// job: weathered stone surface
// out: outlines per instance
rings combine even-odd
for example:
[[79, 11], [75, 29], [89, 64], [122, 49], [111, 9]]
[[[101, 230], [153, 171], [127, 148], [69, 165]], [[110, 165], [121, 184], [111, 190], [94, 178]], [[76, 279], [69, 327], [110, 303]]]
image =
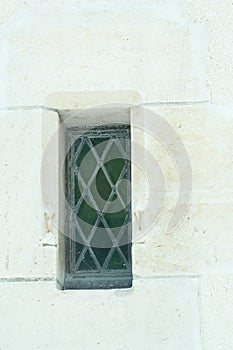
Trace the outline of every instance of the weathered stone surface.
[[49, 276], [54, 275], [56, 262], [55, 251], [55, 247], [43, 243], [49, 243], [47, 236], [53, 234], [47, 232], [41, 198], [40, 181], [41, 159], [42, 155], [41, 132], [41, 110], [22, 111], [1, 111], [0, 115], [1, 119], [1, 146], [0, 150], [1, 158], [1, 162], [0, 166], [2, 175], [1, 180], [0, 222], [1, 226], [0, 265], [0, 277], [7, 277]]
[[216, 0], [185, 0], [184, 3], [186, 18], [193, 23], [197, 24], [198, 23], [204, 25], [206, 33], [205, 54], [205, 68], [208, 80], [208, 85], [210, 90], [213, 103], [222, 104], [228, 104], [233, 102], [233, 81], [232, 58], [233, 52], [232, 43], [233, 21], [232, 23], [233, 11], [233, 4], [231, 0], [226, 0], [222, 1]]
[[202, 276], [200, 283], [200, 297], [199, 301], [200, 305], [201, 321], [201, 327], [202, 349], [207, 350], [211, 350], [216, 349], [221, 350], [225, 350], [233, 348], [232, 318], [233, 302], [233, 278], [232, 274], [213, 274], [213, 275]]
[[134, 287], [128, 290], [88, 291], [57, 291], [54, 282], [14, 283], [2, 283], [0, 290], [0, 347], [9, 350], [17, 349], [19, 345], [26, 350], [32, 349], [85, 349], [139, 350], [143, 348], [149, 350], [200, 350], [199, 318], [197, 308], [197, 279], [174, 278], [173, 279], [139, 280], [134, 281]]
[[43, 105], [47, 95], [56, 92], [66, 92], [91, 90], [95, 91], [128, 90], [136, 90], [141, 94], [144, 101], [156, 101], [197, 100], [208, 99], [205, 83], [205, 76], [202, 69], [201, 42], [202, 30], [189, 25], [181, 16], [181, 6], [177, 2], [176, 15], [172, 15], [175, 7], [170, 2], [129, 2], [121, 1], [117, 3], [113, 1], [105, 2], [90, 1], [67, 4], [60, 2], [56, 6], [49, 4], [40, 4], [34, 3], [27, 8], [19, 12], [2, 26], [2, 40], [1, 45], [2, 53], [0, 63], [1, 69], [1, 105]]
[[[143, 144], [147, 150], [151, 152], [163, 171], [166, 184], [166, 196], [165, 203], [161, 210], [161, 214], [151, 230], [141, 240], [141, 244], [134, 244], [134, 273], [139, 274], [202, 273], [210, 271], [233, 271], [233, 255], [231, 246], [233, 220], [231, 215], [233, 208], [233, 185], [232, 140], [233, 128], [231, 107], [225, 108], [209, 106], [197, 107], [189, 107], [160, 107], [153, 110], [170, 123], [179, 136], [188, 152], [192, 167], [192, 196], [183, 221], [176, 230], [167, 235], [166, 230], [178, 197], [179, 181], [176, 166], [176, 160], [174, 160], [161, 142], [147, 133], [142, 136], [142, 132], [134, 133], [137, 140]], [[139, 214], [143, 223], [146, 196], [144, 178], [140, 173], [135, 173], [135, 190], [134, 196], [136, 197], [133, 207], [136, 224]], [[151, 211], [150, 221], [153, 222], [153, 211]], [[150, 130], [153, 133], [158, 134], [158, 130]], [[156, 206], [156, 195], [154, 201]]]
[[[232, 213], [232, 156], [231, 149], [232, 121], [230, 108], [208, 107], [172, 107], [156, 109], [176, 130], [188, 151], [193, 169], [193, 192], [189, 210], [180, 226], [170, 234], [166, 234], [166, 228], [176, 202], [179, 181], [176, 169], [168, 153], [159, 142], [140, 132], [134, 133], [134, 137], [153, 153], [163, 170], [166, 181], [167, 191], [167, 197], [159, 219], [152, 230], [141, 240], [141, 244], [134, 244], [134, 273], [141, 275], [162, 274], [221, 272], [232, 271], [233, 265], [233, 258], [231, 246]], [[55, 112], [28, 110], [0, 112], [4, 124], [1, 129], [2, 135], [1, 160], [2, 175], [1, 218], [1, 243], [0, 265], [1, 277], [20, 277], [51, 276], [55, 274], [56, 256], [56, 230], [51, 224], [46, 216], [46, 212], [41, 203], [40, 177], [42, 153], [42, 144], [44, 149], [50, 137], [57, 127], [57, 117]], [[139, 226], [140, 216], [143, 220], [143, 210], [147, 196], [145, 177], [139, 172], [134, 172], [135, 189], [133, 205], [135, 224]]]

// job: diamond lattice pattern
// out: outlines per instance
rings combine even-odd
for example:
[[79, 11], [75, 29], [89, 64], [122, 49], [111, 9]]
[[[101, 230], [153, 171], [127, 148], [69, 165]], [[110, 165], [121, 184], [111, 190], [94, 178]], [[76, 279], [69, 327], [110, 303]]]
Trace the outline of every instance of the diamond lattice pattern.
[[123, 130], [104, 131], [83, 133], [77, 138], [72, 146], [71, 203], [75, 218], [74, 233], [75, 238], [74, 249], [74, 270], [81, 272], [89, 271], [104, 272], [110, 272], [122, 270], [129, 271], [130, 267], [130, 228], [131, 213], [130, 208], [130, 165], [129, 158], [130, 154], [129, 145], [129, 129]]

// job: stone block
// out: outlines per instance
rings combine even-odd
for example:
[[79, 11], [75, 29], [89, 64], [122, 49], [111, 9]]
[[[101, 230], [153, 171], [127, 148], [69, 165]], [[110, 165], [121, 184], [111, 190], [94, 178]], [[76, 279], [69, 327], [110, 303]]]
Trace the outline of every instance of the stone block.
[[1, 157], [1, 171], [2, 175], [1, 184], [0, 219], [1, 225], [1, 231], [0, 276], [9, 278], [18, 277], [28, 278], [26, 277], [50, 276], [55, 274], [56, 257], [55, 256], [55, 246], [51, 247], [46, 236], [53, 234], [47, 232], [42, 203], [41, 198], [40, 175], [41, 168], [42, 148], [41, 132], [42, 128], [41, 121], [41, 110], [14, 110], [12, 111], [1, 111], [1, 147], [0, 151]]
[[224, 350], [231, 349], [233, 346], [232, 319], [233, 301], [233, 278], [232, 274], [213, 274], [213, 275], [202, 276], [200, 283], [200, 298], [199, 298], [201, 322], [201, 327], [202, 349], [205, 350]]
[[149, 350], [200, 350], [200, 342], [199, 319], [197, 299], [197, 280], [193, 278], [170, 278], [172, 279], [136, 280], [132, 289], [124, 290], [111, 290], [57, 291], [54, 282], [14, 283], [2, 283], [0, 291], [0, 306], [1, 310], [0, 323], [0, 345], [3, 349], [12, 350], [19, 346], [26, 350], [31, 348], [56, 350], [81, 348], [85, 350], [99, 349], [104, 350], [112, 349], [117, 350], [139, 350], [143, 348]]
[[141, 94], [144, 101], [164, 101], [203, 100], [209, 99], [205, 84], [205, 76], [202, 66], [202, 29], [195, 25], [191, 26], [183, 19], [180, 3], [176, 1], [176, 6], [168, 2], [138, 2], [133, 4], [122, 1], [117, 3], [113, 2], [89, 2], [74, 2], [69, 5], [61, 1], [56, 7], [48, 3], [42, 5], [34, 3], [18, 12], [2, 25], [1, 60], [1, 97], [0, 104], [5, 106], [26, 105], [34, 106], [43, 105], [47, 95], [55, 92], [128, 90], [136, 90]]

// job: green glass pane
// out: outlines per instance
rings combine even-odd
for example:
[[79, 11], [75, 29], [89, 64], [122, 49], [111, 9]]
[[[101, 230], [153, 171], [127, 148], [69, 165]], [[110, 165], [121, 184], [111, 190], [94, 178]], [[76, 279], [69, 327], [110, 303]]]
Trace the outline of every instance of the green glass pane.
[[124, 223], [127, 215], [127, 211], [123, 209], [123, 210], [113, 213], [105, 213], [105, 215], [104, 216], [109, 226], [109, 227], [113, 228], [122, 226]]
[[113, 244], [111, 238], [110, 238], [108, 233], [106, 229], [101, 220], [100, 220], [97, 226], [98, 227], [102, 229], [102, 230], [97, 231], [99, 230], [97, 229], [90, 242], [90, 245], [93, 247], [99, 247], [102, 241], [103, 243], [104, 241], [103, 247], [111, 247]]
[[93, 250], [97, 259], [101, 266], [102, 266], [106, 258], [109, 253], [110, 249], [108, 248], [93, 248]]
[[129, 256], [129, 245], [127, 244], [125, 245], [123, 245], [119, 247], [123, 253], [125, 257], [127, 260], [128, 262]]
[[124, 167], [125, 163], [124, 159], [116, 158], [118, 159], [113, 159], [109, 161], [104, 164], [107, 171], [114, 185], [116, 184], [122, 171]]
[[111, 193], [112, 189], [102, 169], [100, 168], [97, 174], [96, 179], [96, 187], [99, 194], [101, 198], [107, 201]]
[[82, 147], [81, 151], [78, 156], [76, 160], [76, 165], [79, 167], [83, 159], [87, 154], [90, 150], [90, 148], [85, 142], [84, 145]]
[[90, 148], [85, 142], [76, 160], [76, 164], [83, 179], [86, 184], [87, 184], [96, 168], [97, 164], [97, 162], [91, 150], [91, 146]]
[[[117, 144], [115, 139], [114, 138], [111, 142], [111, 145], [107, 153], [106, 158], [106, 162], [107, 162], [113, 159], [122, 158], [122, 152], [119, 148], [119, 145]], [[125, 139], [122, 139], [121, 142], [125, 142]], [[117, 140], [118, 142], [120, 141], [118, 140]]]
[[[92, 229], [92, 225], [91, 225], [87, 223], [82, 220], [81, 219], [80, 221], [78, 217], [78, 224], [80, 226], [75, 229], [76, 235], [76, 241], [81, 243], [85, 244], [85, 241], [82, 240], [86, 238], [87, 240], [90, 234]], [[80, 234], [80, 228], [85, 238], [81, 235]]]
[[85, 254], [83, 258], [82, 259], [81, 263], [78, 267], [79, 272], [80, 271], [84, 271], [89, 270], [87, 271], [93, 270], [97, 270], [97, 268], [94, 261], [92, 256], [89, 250], [90, 249], [88, 249]]
[[95, 209], [88, 205], [86, 201], [84, 199], [79, 208], [77, 213], [77, 217], [78, 221], [80, 219], [89, 224], [93, 226], [97, 220], [98, 214]]
[[105, 142], [109, 140], [109, 136], [107, 137], [95, 137], [95, 138], [93, 137], [90, 139], [92, 144], [96, 151], [99, 157], [101, 158], [106, 147], [107, 143], [108, 142]]
[[76, 242], [75, 245], [75, 261], [77, 264], [78, 259], [84, 248], [84, 247], [83, 245]]
[[107, 266], [107, 269], [110, 270], [126, 269], [127, 268], [125, 262], [124, 263], [123, 259], [117, 250], [115, 250]]

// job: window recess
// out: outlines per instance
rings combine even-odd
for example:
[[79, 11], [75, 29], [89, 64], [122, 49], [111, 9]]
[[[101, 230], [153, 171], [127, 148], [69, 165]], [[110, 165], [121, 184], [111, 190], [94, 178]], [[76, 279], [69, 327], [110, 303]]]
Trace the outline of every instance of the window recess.
[[64, 134], [66, 152], [63, 181], [66, 200], [69, 208], [65, 213], [64, 234], [60, 237], [62, 241], [59, 249], [63, 249], [64, 261], [64, 280], [59, 282], [62, 289], [90, 289], [125, 288], [132, 286], [131, 233], [131, 177], [130, 126], [126, 124], [107, 124], [91, 127], [67, 127]]

